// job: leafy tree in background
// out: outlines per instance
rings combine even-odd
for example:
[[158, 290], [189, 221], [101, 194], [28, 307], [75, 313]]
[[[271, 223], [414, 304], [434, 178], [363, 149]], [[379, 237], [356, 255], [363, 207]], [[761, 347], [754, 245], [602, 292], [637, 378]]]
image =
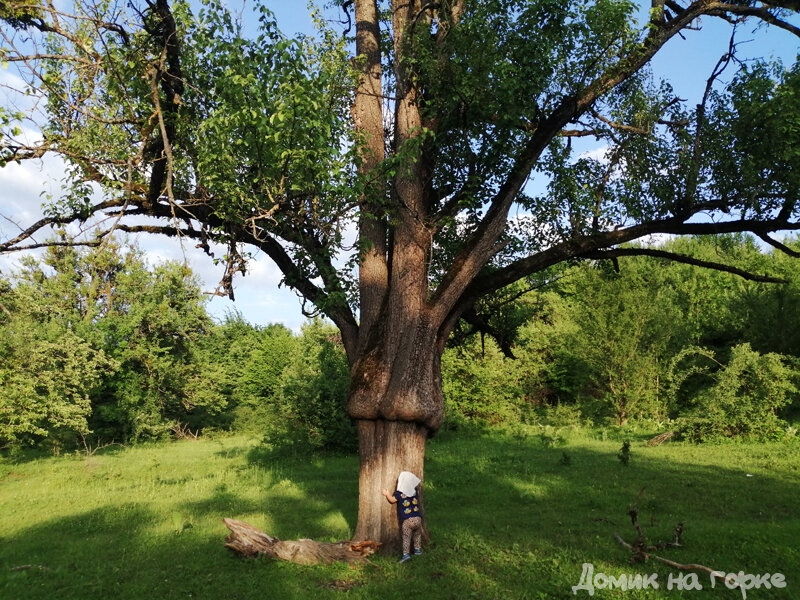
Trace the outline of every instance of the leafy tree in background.
[[513, 422], [521, 419], [524, 405], [521, 400], [523, 393], [521, 378], [523, 374], [524, 361], [510, 359], [504, 356], [492, 338], [485, 339], [478, 336], [468, 342], [454, 348], [448, 348], [444, 353], [442, 359], [443, 392], [447, 407], [447, 414], [455, 420], [460, 417], [469, 420], [490, 424]]
[[[662, 261], [659, 265], [665, 270], [663, 284], [675, 289], [674, 301], [682, 319], [673, 325], [677, 328], [675, 335], [676, 341], [671, 350], [675, 352], [685, 345], [698, 345], [714, 348], [729, 347], [749, 339], [745, 331], [749, 317], [743, 310], [741, 302], [748, 294], [766, 293], [773, 288], [778, 289], [785, 288], [786, 284], [775, 286], [756, 281], [750, 281], [729, 273]], [[664, 246], [669, 250], [693, 256], [699, 261], [722, 262], [753, 272], [767, 272], [781, 276], [784, 281], [788, 281], [782, 272], [777, 270], [770, 255], [758, 248], [752, 237], [737, 235], [723, 235], [709, 238], [697, 237], [671, 240]]]
[[[631, 257], [614, 269], [606, 263], [582, 263], [563, 272], [544, 292], [533, 290], [515, 300], [533, 308], [534, 317], [519, 330], [515, 369], [504, 368], [495, 350], [458, 351], [458, 370], [452, 369], [453, 359], [445, 353], [445, 395], [452, 409], [466, 408], [493, 394], [501, 405], [503, 394], [483, 393], [494, 385], [519, 388], [512, 396], [515, 406], [570, 406], [580, 410], [584, 417], [596, 422], [612, 417], [619, 426], [624, 413], [635, 420], [677, 418], [694, 409], [698, 394], [707, 393], [708, 377], [688, 377], [677, 396], [670, 392], [671, 364], [688, 348], [702, 346], [726, 364], [734, 347], [750, 341], [762, 354], [779, 353], [788, 369], [796, 360], [797, 352], [789, 350], [798, 315], [785, 309], [792, 306], [798, 263], [782, 252], [764, 253], [749, 236], [727, 235], [709, 238], [693, 237], [669, 240], [649, 249], [680, 253], [700, 261], [723, 262], [745, 270], [776, 273], [790, 283], [781, 285], [748, 281], [736, 275], [659, 258]], [[485, 414], [499, 415], [498, 408], [490, 402], [484, 406]], [[540, 415], [546, 422], [558, 418], [549, 409]], [[457, 413], [469, 418], [469, 409]]]
[[[632, 410], [631, 416], [659, 419], [683, 414], [701, 391], [707, 388], [707, 383], [691, 377], [678, 397], [668, 391], [672, 362], [687, 348], [701, 346], [718, 353], [721, 361], [727, 361], [732, 348], [744, 342], [762, 340], [760, 347], [765, 354], [781, 347], [764, 343], [764, 337], [773, 334], [763, 326], [772, 321], [777, 307], [767, 299], [776, 295], [782, 299], [790, 289], [798, 265], [780, 253], [765, 253], [756, 246], [752, 238], [735, 235], [710, 238], [694, 237], [670, 240], [649, 250], [689, 255], [699, 262], [722, 262], [744, 270], [777, 273], [790, 283], [778, 286], [748, 280], [733, 274], [663, 259], [630, 258], [614, 270], [605, 265], [582, 265], [572, 270], [561, 287], [569, 308], [563, 317], [577, 326], [568, 336], [566, 353], [552, 362], [551, 370], [567, 359], [569, 365], [583, 365], [563, 370], [582, 371], [592, 380], [573, 392], [586, 414], [592, 415], [612, 407], [618, 424], [623, 422], [623, 413]], [[785, 330], [791, 331], [796, 317], [783, 313]], [[606, 399], [592, 403], [592, 396]]]
[[289, 329], [282, 325], [271, 325], [260, 330], [257, 344], [250, 353], [245, 363], [240, 381], [238, 386], [239, 392], [249, 398], [273, 398], [280, 395], [284, 371], [292, 361], [293, 356], [300, 350], [299, 344]]
[[281, 398], [284, 373], [299, 352], [300, 342], [289, 329], [282, 325], [270, 325], [263, 328], [250, 326], [238, 313], [227, 317], [225, 322], [213, 332], [214, 360], [222, 366], [227, 376], [229, 405], [234, 409], [231, 427], [237, 430], [263, 435], [266, 429], [277, 427], [275, 422], [283, 418]]
[[[37, 270], [35, 261], [27, 259], [22, 276], [24, 283], [15, 286], [9, 281], [2, 281], [0, 325], [0, 379], [0, 448], [15, 449], [23, 445], [45, 443], [55, 451], [74, 443], [77, 436], [90, 434], [91, 397], [100, 387], [103, 377], [118, 366], [116, 361], [84, 338], [85, 320], [78, 306], [77, 271], [72, 270], [72, 276], [62, 272], [47, 276], [43, 271]], [[75, 250], [50, 250], [48, 260], [51, 266], [68, 264], [76, 268]]]
[[284, 421], [280, 426], [291, 435], [301, 437], [301, 442], [313, 448], [337, 451], [349, 451], [356, 448], [356, 439], [354, 427], [345, 410], [349, 380], [349, 369], [339, 333], [336, 328], [319, 320], [313, 320], [304, 325], [295, 356], [291, 358], [283, 375], [280, 393], [283, 419], [279, 416], [275, 419]]
[[572, 337], [574, 352], [584, 360], [592, 376], [594, 389], [602, 404], [608, 407], [617, 425], [625, 425], [629, 418], [645, 417], [664, 418], [666, 406], [659, 396], [661, 363], [666, 359], [675, 324], [680, 318], [674, 299], [675, 290], [665, 284], [661, 271], [643, 263], [626, 263], [624, 277], [604, 269], [583, 269], [573, 287], [574, 301], [580, 305], [574, 314], [579, 333]]
[[106, 421], [116, 430], [123, 426], [128, 438], [152, 437], [162, 435], [177, 422], [198, 426], [192, 422], [197, 412], [218, 412], [226, 407], [215, 390], [215, 379], [207, 364], [198, 365], [194, 358], [195, 344], [212, 324], [205, 312], [201, 293], [194, 277], [186, 267], [169, 262], [148, 272], [142, 264], [131, 265], [117, 281], [116, 293], [120, 303], [115, 311], [105, 316], [100, 325], [113, 356], [121, 362], [121, 367], [108, 383], [114, 393], [108, 395], [111, 404], [99, 404], [97, 412], [98, 425]]
[[[101, 439], [124, 441], [161, 436], [179, 422], [194, 428], [208, 424], [227, 407], [217, 383], [213, 361], [199, 359], [199, 341], [211, 326], [196, 279], [186, 267], [170, 262], [148, 269], [137, 249], [110, 242], [89, 252], [80, 252], [69, 246], [51, 246], [40, 261], [28, 257], [7, 292], [6, 354], [2, 364], [9, 382], [7, 400], [22, 406], [39, 406], [53, 419], [70, 411], [55, 408], [60, 404], [76, 405], [70, 423], [72, 435], [93, 433]], [[40, 426], [37, 434], [51, 436], [56, 428], [55, 423]], [[66, 432], [59, 443], [69, 443]], [[9, 412], [4, 420], [15, 418]]]
[[[72, 243], [98, 244], [112, 230], [190, 237], [210, 252], [226, 245], [223, 287], [229, 291], [233, 273], [246, 269], [247, 247], [263, 251], [281, 270], [288, 285], [338, 326], [351, 373], [348, 413], [356, 421], [361, 455], [359, 513], [354, 538], [398, 542], [393, 513], [377, 492], [404, 468], [424, 477], [424, 442], [442, 421], [441, 356], [451, 331], [482, 297], [561, 262], [581, 258], [616, 258], [655, 252], [620, 245], [653, 233], [692, 234], [751, 231], [761, 235], [798, 228], [795, 156], [798, 112], [784, 109], [798, 98], [798, 70], [742, 67], [730, 87], [715, 85], [724, 67], [737, 68], [734, 44], [710, 77], [708, 91], [697, 108], [684, 108], [668, 86], [652, 81], [646, 66], [665, 44], [701, 17], [769, 24], [797, 36], [800, 32], [783, 8], [709, 1], [658, 3], [637, 22], [635, 5], [627, 1], [446, 0], [442, 2], [356, 0], [335, 2], [355, 26], [355, 55], [344, 40], [323, 27], [317, 39], [286, 40], [266, 9], [256, 7], [261, 29], [246, 39], [236, 19], [214, 0], [193, 15], [188, 3], [76, 4], [68, 15], [50, 5], [3, 0], [3, 57], [20, 66], [28, 97], [39, 98], [41, 141], [21, 137], [13, 101], [4, 109], [3, 162], [59, 154], [70, 164], [65, 196], [49, 204], [45, 218], [0, 243], [0, 252], [37, 246], [30, 236], [49, 226], [94, 219], [100, 226], [99, 237], [75, 239]], [[593, 135], [609, 148], [603, 160], [575, 155], [570, 139]], [[768, 127], [781, 151], [774, 155], [749, 145], [754, 126]], [[359, 229], [352, 269], [336, 268], [347, 260], [344, 230], [351, 223]], [[534, 196], [523, 191], [527, 180], [542, 174], [548, 192]], [[736, 148], [727, 159], [719, 149]]]
[[16, 449], [24, 445], [31, 445], [44, 442], [54, 451], [72, 446], [78, 436], [90, 434], [89, 422], [92, 413], [91, 396], [105, 373], [114, 368], [115, 363], [67, 328], [54, 324], [38, 324], [19, 316], [0, 327], [3, 340], [0, 352], [0, 385], [3, 391], [0, 397], [0, 449]]
[[741, 314], [742, 330], [742, 341], [749, 341], [753, 348], [762, 353], [773, 352], [800, 358], [800, 324], [797, 319], [800, 314], [800, 275], [797, 268], [798, 245], [796, 239], [787, 242], [790, 247], [786, 250], [790, 253], [773, 253], [770, 259], [770, 267], [772, 271], [788, 281], [787, 285], [775, 286], [749, 286], [744, 289], [738, 307]]

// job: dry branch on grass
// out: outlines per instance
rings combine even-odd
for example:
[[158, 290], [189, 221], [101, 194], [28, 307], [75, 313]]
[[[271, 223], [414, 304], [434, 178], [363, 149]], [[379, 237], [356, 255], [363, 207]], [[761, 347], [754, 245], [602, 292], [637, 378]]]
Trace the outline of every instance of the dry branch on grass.
[[672, 438], [676, 433], [676, 431], [668, 431], [666, 432], [655, 436], [649, 440], [647, 444], [649, 447], [658, 446]]
[[99, 440], [94, 446], [89, 443], [83, 433], [79, 433], [84, 450], [82, 452], [86, 458], [91, 458], [100, 450], [113, 446], [117, 446], [124, 447], [124, 445], [113, 441], [107, 443], [103, 443]]
[[171, 430], [175, 439], [186, 440], [196, 440], [200, 437], [200, 432], [199, 430], [192, 432], [188, 425], [184, 425], [178, 422], [171, 428]]
[[222, 520], [231, 532], [226, 539], [225, 546], [241, 556], [247, 557], [266, 556], [306, 565], [340, 562], [358, 563], [367, 561], [368, 557], [376, 553], [381, 544], [376, 542], [368, 541], [357, 542], [345, 541], [330, 543], [306, 539], [282, 541], [263, 532], [247, 523], [232, 519], [226, 518]]
[[637, 533], [637, 538], [633, 543], [629, 543], [617, 533], [613, 534], [618, 543], [634, 552], [629, 560], [631, 564], [643, 562], [651, 558], [680, 570], [692, 571], [697, 570], [706, 572], [723, 581], [726, 577], [719, 571], [700, 564], [691, 563], [687, 564], [679, 563], [651, 553], [652, 551], [661, 549], [682, 547], [681, 538], [683, 531], [683, 523], [678, 523], [674, 531], [673, 541], [653, 544], [646, 544], [643, 530], [638, 521], [638, 509], [634, 507], [628, 511], [632, 525]]

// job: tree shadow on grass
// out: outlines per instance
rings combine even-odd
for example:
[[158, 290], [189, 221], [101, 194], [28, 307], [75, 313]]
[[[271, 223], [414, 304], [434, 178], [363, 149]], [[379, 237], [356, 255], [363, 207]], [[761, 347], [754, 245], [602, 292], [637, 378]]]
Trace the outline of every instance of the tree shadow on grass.
[[[579, 582], [582, 564], [591, 563], [610, 574], [659, 573], [664, 588], [673, 569], [655, 561], [644, 565], [628, 565], [631, 554], [614, 540], [615, 531], [631, 542], [636, 536], [626, 512], [636, 504], [650, 543], [671, 541], [676, 523], [684, 522], [683, 548], [661, 551], [662, 555], [679, 563], [699, 563], [728, 572], [783, 573], [799, 587], [787, 595], [786, 590], [759, 591], [759, 597], [787, 598], [800, 595], [800, 557], [795, 540], [800, 536], [800, 506], [797, 501], [798, 481], [769, 474], [753, 458], [736, 468], [687, 463], [671, 451], [635, 444], [629, 467], [621, 464], [616, 457], [616, 443], [570, 442], [567, 446], [547, 448], [530, 440], [515, 440], [498, 436], [469, 440], [451, 440], [438, 449], [433, 443], [428, 453], [426, 497], [434, 540], [449, 556], [472, 555], [472, 565], [481, 575], [483, 589], [491, 597], [520, 595], [520, 589], [549, 598], [574, 597], [571, 587]], [[618, 590], [601, 597], [636, 598], [637, 593]], [[641, 597], [682, 597], [680, 592], [663, 590], [663, 595]], [[450, 569], [465, 569], [457, 557]], [[708, 589], [711, 580], [703, 573], [702, 581]], [[448, 509], [437, 510], [439, 502]]]
[[[161, 598], [253, 599], [274, 598], [368, 598], [575, 598], [571, 587], [578, 584], [584, 562], [607, 574], [657, 574], [662, 589], [650, 592], [597, 590], [599, 598], [695, 598], [699, 593], [665, 589], [671, 568], [655, 563], [628, 565], [630, 553], [613, 540], [614, 531], [631, 540], [634, 536], [625, 513], [636, 502], [650, 541], [668, 541], [678, 520], [685, 522], [684, 548], [661, 552], [676, 562], [699, 563], [721, 570], [785, 574], [790, 589], [751, 591], [750, 598], [795, 598], [800, 585], [798, 481], [790, 475], [771, 476], [762, 463], [743, 461], [736, 467], [717, 467], [673, 452], [635, 445], [631, 464], [625, 468], [616, 458], [616, 443], [570, 441], [569, 445], [550, 449], [539, 442], [499, 435], [435, 438], [429, 445], [426, 469], [426, 508], [433, 541], [423, 556], [399, 566], [392, 557], [375, 559], [376, 566], [305, 567], [271, 560], [238, 558], [225, 550], [222, 517], [252, 516], [270, 523], [278, 537], [327, 537], [332, 517], [355, 523], [357, 459], [353, 457], [298, 458], [274, 463], [256, 455], [240, 477], [262, 477], [267, 483], [255, 498], [239, 493], [236, 479], [212, 488], [203, 499], [188, 502], [174, 501], [178, 519], [171, 523], [145, 503], [128, 502], [44, 522], [6, 537], [0, 546], [0, 598], [11, 600], [110, 598], [120, 599]], [[740, 597], [724, 587], [711, 591], [707, 577], [702, 577], [707, 597]], [[164, 489], [179, 496], [178, 483]], [[21, 572], [10, 569], [23, 565], [34, 566]], [[565, 451], [571, 457], [567, 465], [560, 460]]]
[[[800, 557], [795, 540], [800, 538], [800, 514], [797, 501], [798, 483], [763, 471], [749, 478], [751, 465], [743, 462], [738, 467], [705, 465], [663, 449], [645, 447], [649, 434], [634, 440], [631, 463], [626, 467], [618, 459], [618, 441], [568, 440], [565, 446], [549, 447], [536, 439], [494, 434], [456, 437], [440, 436], [429, 443], [426, 465], [426, 506], [433, 542], [430, 555], [416, 562], [413, 580], [423, 596], [452, 588], [468, 595], [477, 591], [484, 597], [574, 597], [571, 587], [579, 583], [583, 563], [591, 563], [611, 574], [659, 573], [663, 588], [675, 570], [658, 562], [629, 566], [630, 552], [614, 541], [615, 532], [632, 542], [637, 537], [626, 512], [635, 505], [650, 543], [671, 541], [676, 524], [684, 522], [683, 548], [663, 551], [664, 556], [679, 563], [699, 563], [728, 572], [784, 573], [800, 582]], [[355, 494], [339, 494], [337, 477], [356, 477], [357, 461], [340, 459], [295, 461], [291, 470], [309, 496], [329, 499], [330, 507], [355, 520]], [[392, 594], [391, 585], [404, 577], [401, 571], [394, 577], [377, 576], [371, 581], [379, 595]], [[758, 590], [762, 597], [786, 598], [785, 590]], [[636, 598], [638, 593], [618, 590], [603, 597]], [[679, 590], [670, 590], [654, 597], [681, 597]], [[689, 446], [690, 452], [702, 456], [703, 448]], [[710, 580], [703, 574], [705, 587], [710, 587]], [[455, 592], [440, 597], [460, 597]], [[723, 587], [716, 593], [731, 593]]]
[[[298, 532], [303, 537], [319, 539], [349, 539], [355, 527], [358, 497], [358, 457], [353, 455], [335, 454], [318, 454], [306, 452], [276, 452], [257, 445], [248, 452], [247, 459], [254, 467], [272, 472], [279, 482], [291, 482], [307, 500], [302, 511], [298, 511], [297, 498], [289, 496], [270, 500], [271, 511], [281, 515], [276, 521], [291, 524], [288, 532]], [[338, 532], [330, 531], [331, 518], [342, 524]], [[311, 507], [311, 514], [305, 514], [305, 507]]]
[[286, 598], [301, 597], [284, 565], [264, 560], [248, 560], [235, 557], [223, 546], [224, 528], [220, 526], [219, 535], [179, 528], [166, 532], [156, 532], [159, 519], [147, 508], [134, 505], [128, 507], [109, 507], [47, 522], [5, 540], [0, 551], [0, 598], [7, 600], [84, 600], [88, 598], [145, 599], [198, 598], [212, 600], [247, 598]]

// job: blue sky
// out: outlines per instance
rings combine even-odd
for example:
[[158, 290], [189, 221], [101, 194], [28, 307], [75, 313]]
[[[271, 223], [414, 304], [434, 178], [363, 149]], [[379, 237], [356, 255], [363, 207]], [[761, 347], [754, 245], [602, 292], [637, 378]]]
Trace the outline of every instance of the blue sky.
[[[731, 27], [719, 19], [705, 18], [701, 24], [702, 31], [687, 31], [684, 39], [676, 37], [659, 54], [652, 63], [655, 76], [669, 79], [679, 97], [695, 102], [700, 98], [707, 78], [720, 56], [727, 51]], [[297, 296], [290, 290], [278, 287], [281, 277], [274, 265], [262, 255], [250, 263], [250, 273], [235, 280], [236, 303], [224, 298], [214, 297], [209, 300], [209, 310], [220, 319], [227, 311], [239, 310], [250, 323], [263, 325], [278, 321], [297, 331], [304, 320]], [[54, 161], [41, 165], [10, 166], [0, 170], [0, 212], [26, 222], [39, 211], [42, 191], [57, 189], [60, 173], [59, 165]], [[201, 279], [205, 290], [215, 289], [223, 270], [189, 243], [184, 247], [174, 240], [142, 236], [137, 240], [152, 263], [166, 259], [187, 260]], [[739, 48], [742, 56], [748, 58], [780, 57], [788, 64], [795, 60], [798, 53], [798, 39], [787, 32], [772, 28], [762, 28], [753, 34], [750, 27], [741, 29], [740, 40], [753, 39]], [[283, 0], [266, 3], [276, 15], [280, 28], [288, 35], [312, 31], [313, 27], [304, 0]], [[5, 274], [14, 268], [15, 257], [0, 257], [0, 270]], [[13, 228], [8, 222], [0, 222], [0, 235], [7, 236]], [[240, 6], [232, 1], [230, 6]]]

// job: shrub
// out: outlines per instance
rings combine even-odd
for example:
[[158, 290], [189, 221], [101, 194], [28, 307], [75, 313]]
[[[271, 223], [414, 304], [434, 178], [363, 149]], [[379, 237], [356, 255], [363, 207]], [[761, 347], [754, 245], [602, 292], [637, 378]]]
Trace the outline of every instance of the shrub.
[[778, 410], [792, 401], [798, 394], [796, 383], [797, 373], [786, 364], [784, 357], [775, 353], [761, 354], [752, 350], [748, 343], [732, 347], [730, 359], [726, 365], [718, 364], [710, 351], [702, 351], [713, 369], [708, 374], [711, 383], [697, 394], [694, 406], [686, 417], [679, 419], [681, 434], [687, 439], [698, 442], [712, 441], [727, 438], [745, 438], [761, 440], [785, 436], [786, 424], [778, 416]]

